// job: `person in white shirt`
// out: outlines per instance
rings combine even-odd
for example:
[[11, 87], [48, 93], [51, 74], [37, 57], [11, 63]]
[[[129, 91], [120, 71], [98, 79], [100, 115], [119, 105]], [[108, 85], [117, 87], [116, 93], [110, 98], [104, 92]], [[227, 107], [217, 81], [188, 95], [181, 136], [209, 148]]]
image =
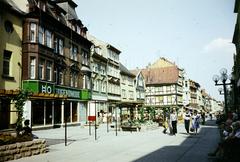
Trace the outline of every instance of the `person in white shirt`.
[[189, 109], [186, 109], [186, 112], [184, 114], [184, 122], [186, 131], [189, 135], [189, 128], [190, 124], [191, 112], [190, 114]]
[[174, 136], [177, 132], [177, 115], [176, 110], [173, 110], [171, 114], [170, 115], [170, 119], [172, 126], [172, 130], [173, 128], [172, 133]]

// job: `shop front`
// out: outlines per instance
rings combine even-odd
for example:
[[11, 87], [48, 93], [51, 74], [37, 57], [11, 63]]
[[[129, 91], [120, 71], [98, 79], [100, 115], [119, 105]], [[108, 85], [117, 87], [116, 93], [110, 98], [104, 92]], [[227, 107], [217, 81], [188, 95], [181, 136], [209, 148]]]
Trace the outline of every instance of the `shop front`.
[[23, 88], [31, 92], [31, 95], [29, 99], [26, 103], [24, 107], [24, 119], [29, 119], [33, 128], [60, 127], [64, 125], [65, 119], [69, 125], [79, 125], [83, 119], [81, 118], [86, 118], [86, 112], [85, 114], [87, 102], [91, 97], [90, 91], [86, 90], [82, 90], [69, 87], [61, 86], [46, 82], [40, 81], [34, 81], [23, 81]]

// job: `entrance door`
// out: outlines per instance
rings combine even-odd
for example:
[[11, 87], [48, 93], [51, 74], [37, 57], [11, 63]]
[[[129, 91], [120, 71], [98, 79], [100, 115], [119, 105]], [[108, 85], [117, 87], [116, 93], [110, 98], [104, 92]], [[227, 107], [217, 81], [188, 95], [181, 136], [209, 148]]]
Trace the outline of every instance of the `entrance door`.
[[10, 124], [10, 100], [6, 99], [1, 99], [0, 102], [0, 130], [7, 129], [9, 128]]

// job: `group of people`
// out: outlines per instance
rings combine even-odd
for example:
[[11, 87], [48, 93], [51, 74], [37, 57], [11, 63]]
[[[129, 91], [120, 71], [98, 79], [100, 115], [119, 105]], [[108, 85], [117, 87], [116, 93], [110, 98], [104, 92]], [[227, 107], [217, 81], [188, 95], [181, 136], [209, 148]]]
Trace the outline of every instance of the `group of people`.
[[[200, 129], [200, 122], [201, 116], [196, 110], [192, 113], [188, 110], [190, 109], [186, 109], [186, 112], [184, 114], [184, 123], [186, 131], [189, 135], [190, 131], [195, 133], [196, 135], [198, 132], [199, 127]], [[168, 128], [171, 135], [176, 135], [177, 133], [177, 126], [178, 118], [176, 110], [171, 110], [173, 111], [169, 114], [171, 115], [166, 115], [165, 120], [163, 126], [164, 128], [163, 133], [167, 134], [166, 133]]]
[[237, 114], [234, 112], [229, 112], [227, 115], [227, 119], [225, 115], [222, 115], [222, 118], [218, 117], [218, 119], [216, 123], [219, 125], [220, 130], [221, 140], [219, 143], [217, 148], [212, 152], [207, 155], [211, 156], [215, 156], [218, 155], [221, 159], [222, 161], [226, 162], [230, 161], [232, 162], [239, 161], [240, 147], [240, 121], [239, 114]]

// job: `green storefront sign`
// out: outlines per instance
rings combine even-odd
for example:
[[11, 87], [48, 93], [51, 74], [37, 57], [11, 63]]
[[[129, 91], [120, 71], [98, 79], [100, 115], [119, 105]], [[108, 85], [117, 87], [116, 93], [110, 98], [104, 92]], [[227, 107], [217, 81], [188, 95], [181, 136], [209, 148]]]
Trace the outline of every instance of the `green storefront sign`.
[[25, 80], [24, 82], [23, 80], [23, 89], [30, 91], [34, 93], [42, 93], [53, 94], [53, 93], [61, 95], [67, 95], [68, 99], [69, 98], [84, 100], [90, 100], [91, 98], [91, 92], [88, 90], [80, 90], [72, 88], [60, 86], [50, 83], [42, 81]]
[[26, 80], [28, 81], [23, 81], [23, 89], [26, 90], [30, 91], [34, 93], [45, 93], [50, 94], [55, 92], [55, 88], [54, 84], [46, 82], [38, 81]]

